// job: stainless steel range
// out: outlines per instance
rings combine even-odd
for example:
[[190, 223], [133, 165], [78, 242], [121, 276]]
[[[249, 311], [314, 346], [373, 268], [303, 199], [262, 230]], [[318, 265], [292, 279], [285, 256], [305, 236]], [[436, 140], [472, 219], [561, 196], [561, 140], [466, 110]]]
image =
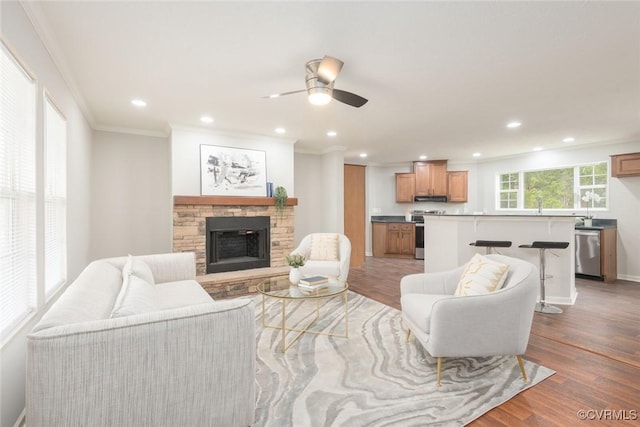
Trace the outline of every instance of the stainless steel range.
[[416, 223], [415, 234], [415, 259], [424, 259], [424, 215], [440, 215], [446, 212], [442, 210], [414, 210], [411, 214], [411, 221]]

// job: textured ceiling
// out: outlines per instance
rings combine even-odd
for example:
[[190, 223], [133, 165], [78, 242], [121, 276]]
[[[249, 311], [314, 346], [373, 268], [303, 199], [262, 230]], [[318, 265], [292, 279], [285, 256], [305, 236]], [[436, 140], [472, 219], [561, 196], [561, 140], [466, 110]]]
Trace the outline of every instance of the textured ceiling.
[[[73, 90], [84, 98], [81, 102], [94, 128], [167, 134], [170, 124], [275, 136], [274, 127], [287, 128], [286, 138], [297, 140], [296, 151], [321, 152], [344, 146], [347, 161], [359, 161], [358, 153], [368, 152], [368, 162], [381, 164], [410, 161], [425, 153], [429, 158], [472, 162], [471, 153], [480, 151], [482, 160], [528, 152], [535, 147], [549, 148], [582, 144], [640, 141], [640, 2], [173, 2], [28, 2], [24, 4]], [[311, 106], [302, 93], [274, 99], [262, 98], [272, 93], [304, 89], [305, 62], [329, 54], [346, 62], [334, 86], [367, 97], [370, 102], [358, 110], [335, 101], [324, 107]], [[138, 110], [129, 104], [133, 97], [145, 98], [149, 107]], [[215, 117], [214, 124], [204, 125], [198, 120], [203, 113]], [[516, 130], [504, 127], [512, 119], [524, 123]], [[561, 142], [567, 135], [577, 138], [572, 144]], [[327, 138], [327, 130], [337, 130], [337, 138]]]

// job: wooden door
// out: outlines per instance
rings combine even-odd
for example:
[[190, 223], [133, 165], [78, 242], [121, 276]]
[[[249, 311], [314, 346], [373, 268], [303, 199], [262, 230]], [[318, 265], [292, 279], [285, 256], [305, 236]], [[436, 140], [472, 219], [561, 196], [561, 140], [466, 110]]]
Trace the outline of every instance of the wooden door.
[[354, 268], [363, 267], [365, 260], [365, 235], [366, 225], [365, 188], [365, 180], [366, 166], [356, 165], [344, 165], [344, 234], [350, 239], [351, 245], [351, 250], [350, 267]]

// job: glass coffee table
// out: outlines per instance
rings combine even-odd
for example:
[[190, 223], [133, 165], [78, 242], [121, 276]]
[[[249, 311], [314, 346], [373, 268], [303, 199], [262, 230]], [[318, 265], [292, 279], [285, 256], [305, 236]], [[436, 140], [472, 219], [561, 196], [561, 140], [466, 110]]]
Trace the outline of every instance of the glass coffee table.
[[[303, 334], [308, 333], [348, 338], [348, 284], [333, 279], [329, 279], [328, 289], [318, 292], [310, 292], [301, 290], [297, 285], [292, 285], [287, 276], [279, 276], [266, 279], [257, 286], [258, 292], [262, 294], [262, 323], [263, 327], [280, 329], [282, 334], [282, 351], [286, 352]], [[342, 295], [345, 313], [344, 319], [345, 325], [344, 334], [328, 332], [316, 331], [309, 329], [320, 316], [320, 302], [332, 298], [338, 297]], [[293, 302], [295, 301], [316, 301], [315, 317], [306, 325], [302, 328], [294, 328], [286, 326], [287, 315], [287, 302]], [[265, 298], [270, 298], [280, 300], [282, 306], [280, 325], [271, 325], [266, 323], [265, 316]], [[286, 336], [287, 332], [299, 332], [288, 344], [286, 341]]]

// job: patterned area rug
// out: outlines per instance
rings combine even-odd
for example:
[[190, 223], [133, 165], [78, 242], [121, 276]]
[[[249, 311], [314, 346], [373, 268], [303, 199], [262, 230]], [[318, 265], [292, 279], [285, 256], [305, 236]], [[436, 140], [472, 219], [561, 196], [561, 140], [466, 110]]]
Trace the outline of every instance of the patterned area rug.
[[[415, 339], [406, 342], [400, 311], [349, 291], [349, 338], [305, 334], [283, 354], [281, 344], [282, 333], [278, 330], [262, 327], [262, 296], [256, 297], [257, 345], [257, 408], [254, 426], [423, 426], [427, 425], [450, 426], [465, 425], [524, 390], [551, 376], [554, 371], [525, 360], [525, 367], [530, 382], [524, 383], [515, 357], [443, 358], [442, 386], [438, 388], [435, 384], [436, 360], [427, 354]], [[340, 334], [344, 333], [344, 307], [342, 298], [337, 297], [322, 302], [319, 318], [311, 329]], [[288, 302], [288, 327], [303, 327], [315, 314], [315, 302]], [[265, 307], [267, 324], [277, 324], [281, 318], [281, 302], [267, 298]], [[287, 341], [297, 333], [288, 332]]]

